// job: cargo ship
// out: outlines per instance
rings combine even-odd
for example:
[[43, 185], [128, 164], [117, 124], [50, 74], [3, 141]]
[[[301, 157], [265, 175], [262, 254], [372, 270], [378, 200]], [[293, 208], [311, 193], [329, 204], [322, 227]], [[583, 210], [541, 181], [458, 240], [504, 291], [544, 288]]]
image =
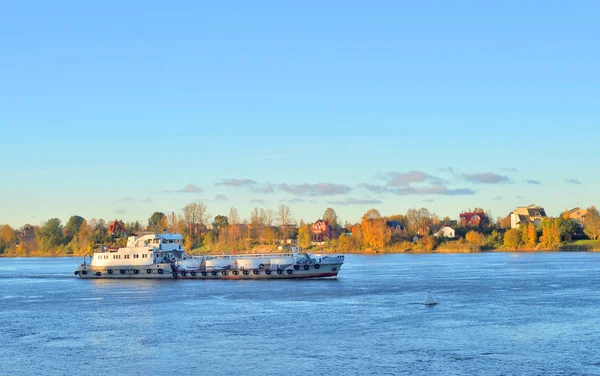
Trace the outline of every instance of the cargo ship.
[[83, 279], [250, 279], [284, 279], [307, 278], [336, 278], [344, 262], [344, 256], [304, 253], [297, 247], [292, 247], [291, 252], [258, 254], [189, 255], [185, 251], [182, 235], [173, 233], [145, 233], [128, 237], [126, 246], [118, 248], [99, 247], [92, 255], [84, 257], [84, 261], [73, 274]]

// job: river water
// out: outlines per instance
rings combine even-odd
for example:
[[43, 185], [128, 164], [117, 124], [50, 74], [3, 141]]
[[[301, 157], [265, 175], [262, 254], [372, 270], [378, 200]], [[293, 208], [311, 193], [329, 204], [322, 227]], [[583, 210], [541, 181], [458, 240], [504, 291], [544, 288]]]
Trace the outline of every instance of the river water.
[[[475, 254], [348, 256], [337, 280], [238, 281], [145, 280], [141, 281], [80, 280], [72, 276], [80, 258], [54, 258], [0, 259], [0, 375], [124, 374], [128, 375], [171, 374], [310, 375], [374, 375], [433, 374], [437, 375], [600, 374], [600, 253], [485, 253]], [[430, 290], [439, 304], [430, 308], [421, 304]]]

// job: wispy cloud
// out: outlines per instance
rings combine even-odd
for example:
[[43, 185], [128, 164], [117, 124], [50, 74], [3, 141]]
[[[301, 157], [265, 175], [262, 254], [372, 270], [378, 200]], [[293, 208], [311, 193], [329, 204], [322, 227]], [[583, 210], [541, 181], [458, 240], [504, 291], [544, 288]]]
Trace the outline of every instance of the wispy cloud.
[[389, 172], [383, 176], [386, 181], [387, 179], [387, 185], [391, 187], [396, 187], [407, 186], [413, 183], [420, 183], [427, 182], [433, 184], [446, 184], [447, 182], [442, 179], [433, 176], [421, 171], [414, 170], [406, 173], [396, 172]]
[[537, 180], [529, 180], [529, 179], [524, 181], [528, 184], [536, 185], [540, 185], [541, 183], [541, 181]]
[[286, 202], [292, 204], [305, 203], [309, 203], [313, 204], [318, 202], [315, 200], [310, 200], [298, 198], [294, 198], [294, 199], [287, 200], [283, 200], [282, 202]]
[[347, 185], [339, 184], [326, 183], [310, 184], [307, 183], [303, 184], [290, 184], [285, 183], [277, 185], [277, 188], [285, 192], [301, 196], [328, 196], [348, 193], [353, 189]]
[[501, 196], [496, 196], [492, 199], [498, 201], [503, 200], [503, 197]]
[[229, 199], [228, 197], [222, 194], [218, 194], [215, 196], [215, 200], [218, 201], [228, 201]]
[[255, 180], [251, 179], [244, 178], [240, 179], [234, 178], [230, 178], [226, 179], [222, 179], [220, 182], [215, 183], [216, 186], [223, 186], [242, 187], [246, 187], [250, 186], [255, 185], [257, 184]]
[[181, 189], [177, 190], [168, 190], [162, 192], [166, 193], [200, 193], [204, 191], [203, 189], [197, 186], [192, 184], [187, 185]]
[[252, 199], [248, 202], [252, 203], [256, 203], [263, 204], [266, 202], [264, 200], [260, 199]]
[[275, 192], [275, 190], [272, 184], [268, 183], [267, 184], [259, 185], [250, 187], [250, 191], [254, 193], [270, 194]]
[[399, 188], [391, 190], [391, 192], [397, 195], [403, 196], [408, 195], [447, 195], [451, 196], [466, 195], [474, 195], [476, 192], [468, 188], [462, 188], [450, 189], [442, 185], [434, 185], [436, 186], [424, 187], [409, 187]]
[[456, 188], [452, 189], [443, 185], [421, 186], [411, 186], [396, 188], [391, 188], [387, 186], [363, 183], [359, 185], [360, 188], [364, 188], [374, 193], [390, 193], [402, 196], [409, 195], [474, 195], [476, 192], [468, 188]]
[[573, 178], [570, 178], [563, 180], [568, 184], [580, 185], [581, 183], [581, 181], [577, 179]]
[[374, 184], [365, 183], [361, 183], [358, 187], [360, 188], [364, 188], [372, 192], [377, 193], [381, 193], [390, 192], [390, 188], [386, 186]]
[[461, 176], [466, 180], [473, 183], [484, 184], [497, 184], [510, 183], [511, 179], [507, 176], [497, 174], [489, 172], [487, 173], [476, 173], [470, 174], [466, 173]]
[[523, 196], [516, 196], [516, 199], [523, 199]]
[[421, 201], [424, 203], [431, 203], [435, 201], [435, 199], [426, 199]]
[[120, 208], [118, 209], [116, 209], [112, 212], [115, 214], [124, 214], [127, 212], [124, 209]]
[[335, 205], [345, 206], [348, 205], [377, 205], [382, 204], [382, 200], [372, 199], [361, 199], [347, 198], [346, 200], [332, 201], [327, 201], [328, 204]]
[[518, 173], [518, 170], [516, 168], [504, 167], [506, 168], [501, 168], [501, 170], [505, 172]]

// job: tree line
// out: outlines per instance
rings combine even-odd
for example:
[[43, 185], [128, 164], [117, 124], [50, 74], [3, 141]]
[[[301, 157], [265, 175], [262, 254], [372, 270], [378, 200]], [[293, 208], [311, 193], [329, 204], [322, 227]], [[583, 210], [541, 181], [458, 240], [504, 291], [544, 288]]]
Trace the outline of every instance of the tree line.
[[[311, 223], [296, 222], [289, 207], [281, 204], [276, 210], [255, 207], [251, 212], [248, 219], [242, 219], [236, 208], [231, 207], [227, 216], [220, 214], [212, 218], [203, 202], [194, 202], [185, 206], [180, 213], [167, 214], [160, 212], [153, 212], [145, 226], [139, 221], [129, 222], [117, 221], [118, 232], [110, 235], [106, 221], [99, 219], [86, 219], [78, 215], [71, 216], [64, 226], [59, 218], [51, 218], [38, 227], [27, 224], [16, 230], [7, 225], [0, 226], [0, 254], [8, 256], [43, 255], [82, 255], [91, 253], [99, 245], [119, 247], [126, 245], [126, 236], [146, 231], [157, 232], [168, 231], [183, 234], [186, 248], [193, 252], [234, 252], [273, 251], [290, 240], [306, 250], [314, 246]], [[586, 225], [583, 229], [565, 213], [557, 218], [544, 218], [537, 227], [532, 222], [517, 229], [509, 229], [509, 221], [502, 219], [477, 228], [454, 225], [457, 237], [451, 239], [436, 235], [442, 226], [453, 223], [448, 217], [442, 218], [424, 208], [413, 208], [402, 214], [383, 216], [375, 209], [368, 210], [357, 224], [346, 221], [342, 226], [334, 208], [327, 208], [321, 218], [327, 221], [334, 236], [325, 240], [322, 249], [333, 252], [388, 252], [479, 249], [544, 249], [555, 248], [582, 234], [596, 241], [600, 235], [600, 215], [594, 206], [587, 209]], [[24, 236], [25, 229], [33, 229], [34, 237]]]

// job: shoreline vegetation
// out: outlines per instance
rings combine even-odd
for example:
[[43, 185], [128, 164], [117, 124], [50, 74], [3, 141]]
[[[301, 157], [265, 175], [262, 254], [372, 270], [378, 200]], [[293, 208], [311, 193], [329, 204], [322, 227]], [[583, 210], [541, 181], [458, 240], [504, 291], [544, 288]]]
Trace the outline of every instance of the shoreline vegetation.
[[[296, 222], [288, 205], [280, 205], [277, 211], [255, 207], [250, 214], [250, 220], [240, 218], [237, 209], [231, 208], [228, 216], [220, 215], [211, 218], [203, 202], [194, 202], [185, 206], [180, 214], [153, 212], [144, 227], [140, 221], [130, 222], [115, 220], [108, 224], [103, 219], [86, 219], [77, 215], [71, 216], [65, 225], [57, 218], [52, 218], [38, 226], [27, 224], [16, 230], [7, 225], [0, 225], [0, 257], [48, 257], [81, 256], [92, 254], [98, 246], [121, 247], [126, 246], [128, 234], [138, 234], [146, 231], [157, 232], [169, 231], [182, 234], [189, 253], [193, 255], [267, 253], [288, 252], [291, 245], [299, 245], [302, 251], [314, 253], [371, 254], [396, 254], [514, 252], [600, 252], [600, 215], [595, 207], [588, 208], [584, 227], [569, 217], [566, 212], [555, 218], [543, 218], [537, 223], [524, 223], [518, 228], [511, 228], [510, 218], [498, 218], [494, 222], [487, 211], [485, 216], [488, 220], [475, 226], [465, 226], [447, 217], [440, 218], [426, 208], [410, 209], [404, 214], [383, 216], [375, 209], [368, 210], [357, 223], [346, 222], [342, 225], [333, 208], [327, 208], [320, 219], [314, 223]], [[442, 229], [452, 226], [452, 237], [445, 237]], [[475, 208], [474, 212], [484, 213], [483, 208]]]

